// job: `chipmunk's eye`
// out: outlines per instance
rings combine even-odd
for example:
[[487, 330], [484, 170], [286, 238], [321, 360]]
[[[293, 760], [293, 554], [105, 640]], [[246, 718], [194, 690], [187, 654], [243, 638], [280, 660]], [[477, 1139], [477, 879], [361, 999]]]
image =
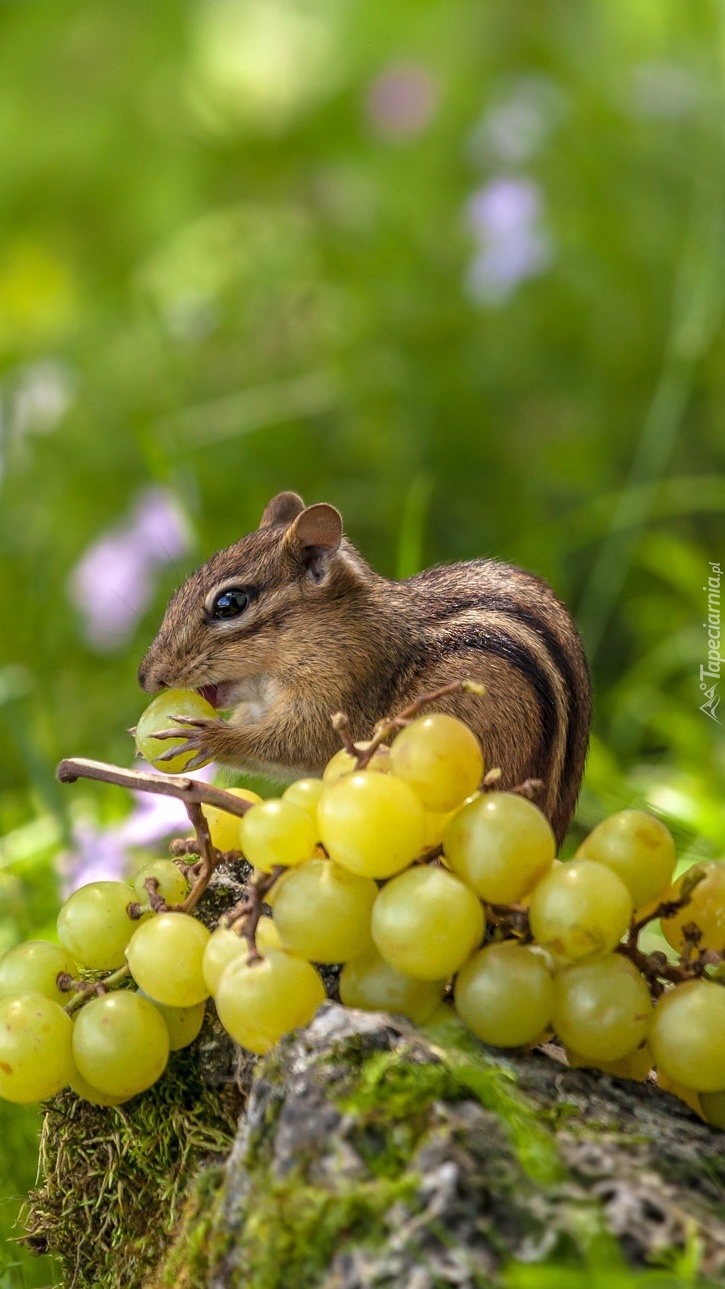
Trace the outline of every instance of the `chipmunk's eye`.
[[212, 604], [211, 615], [213, 619], [229, 619], [239, 616], [245, 609], [249, 603], [249, 595], [244, 591], [237, 588], [230, 588], [219, 594]]

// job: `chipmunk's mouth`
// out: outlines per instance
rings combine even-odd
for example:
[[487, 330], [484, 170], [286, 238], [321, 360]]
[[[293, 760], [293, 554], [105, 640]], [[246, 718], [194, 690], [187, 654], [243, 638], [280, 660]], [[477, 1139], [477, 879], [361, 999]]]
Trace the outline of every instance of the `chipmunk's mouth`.
[[232, 696], [233, 684], [229, 683], [223, 684], [209, 684], [198, 688], [197, 692], [217, 710], [227, 708], [233, 705]]
[[247, 677], [239, 680], [227, 680], [216, 683], [195, 687], [196, 691], [218, 711], [228, 711], [235, 708], [241, 702], [252, 705], [261, 714], [269, 705], [273, 697], [268, 679], [264, 677]]

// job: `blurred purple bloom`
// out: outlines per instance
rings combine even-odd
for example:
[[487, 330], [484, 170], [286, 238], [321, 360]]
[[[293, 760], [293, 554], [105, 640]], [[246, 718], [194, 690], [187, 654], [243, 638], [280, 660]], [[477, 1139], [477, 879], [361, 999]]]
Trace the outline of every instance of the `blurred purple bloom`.
[[174, 559], [188, 550], [189, 542], [188, 526], [176, 498], [162, 487], [151, 487], [143, 491], [132, 515], [130, 526], [137, 540], [147, 545], [150, 559], [156, 564], [161, 565]]
[[541, 201], [539, 189], [533, 181], [519, 177], [506, 177], [493, 180], [473, 195], [468, 204], [468, 220], [478, 244], [478, 248], [467, 274], [467, 287], [474, 300], [488, 304], [503, 303], [522, 281], [543, 271], [551, 262], [552, 250], [549, 235], [540, 227]]
[[374, 132], [384, 137], [403, 141], [417, 136], [425, 129], [437, 106], [439, 98], [438, 87], [433, 77], [421, 66], [414, 64], [398, 64], [390, 67], [377, 78], [369, 89], [366, 106], [367, 114]]
[[115, 649], [130, 637], [137, 621], [152, 599], [157, 570], [189, 549], [188, 527], [178, 502], [170, 492], [160, 487], [150, 487], [143, 492], [128, 518], [100, 537], [89, 547], [70, 575], [69, 590], [70, 598], [82, 614], [85, 633], [92, 646], [102, 652]]
[[72, 831], [73, 849], [61, 857], [59, 864], [62, 876], [62, 894], [64, 899], [80, 886], [99, 880], [122, 880], [126, 873], [127, 855], [115, 829], [103, 831], [88, 821], [82, 821], [75, 824]]

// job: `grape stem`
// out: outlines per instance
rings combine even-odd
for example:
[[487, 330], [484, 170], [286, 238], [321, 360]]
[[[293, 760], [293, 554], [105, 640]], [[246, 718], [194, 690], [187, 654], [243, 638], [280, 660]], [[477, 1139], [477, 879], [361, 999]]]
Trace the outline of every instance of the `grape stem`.
[[387, 718], [377, 723], [374, 734], [367, 748], [361, 748], [356, 745], [349, 734], [349, 720], [344, 712], [337, 712], [331, 718], [333, 727], [338, 733], [345, 749], [356, 761], [356, 769], [361, 770], [367, 767], [378, 747], [397, 730], [403, 728], [413, 720], [425, 706], [443, 697], [456, 693], [471, 693], [482, 697], [486, 691], [483, 685], [470, 679], [453, 682], [421, 696], [396, 716]]
[[544, 786], [544, 781], [537, 778], [528, 778], [521, 783], [511, 788], [507, 789], [508, 792], [524, 796], [530, 800], [534, 799]]
[[144, 886], [147, 896], [147, 902], [136, 901], [131, 903], [127, 908], [128, 915], [134, 919], [140, 919], [149, 908], [157, 913], [169, 911], [173, 906], [169, 905], [160, 893], [158, 879], [152, 876], [145, 879]]
[[676, 984], [692, 979], [695, 974], [691, 969], [669, 963], [664, 954], [656, 951], [650, 954], [645, 953], [628, 940], [616, 947], [615, 951], [630, 959], [646, 980], [654, 999], [660, 996], [664, 988], [662, 981], [667, 981]]
[[687, 884], [686, 889], [678, 899], [662, 901], [652, 910], [636, 921], [632, 921], [629, 931], [627, 943], [632, 943], [636, 944], [639, 933], [650, 922], [659, 918], [670, 918], [680, 911], [690, 903], [692, 895], [696, 887], [706, 874], [702, 872], [694, 874], [692, 879]]
[[510, 932], [524, 943], [530, 942], [533, 938], [530, 931], [528, 913], [527, 908], [520, 904], [494, 904], [486, 902], [485, 907], [488, 918], [499, 929]]
[[683, 928], [686, 943], [679, 965], [670, 963], [664, 954], [658, 951], [646, 954], [638, 946], [638, 937], [643, 928], [657, 918], [670, 918], [687, 906], [696, 887], [706, 874], [695, 874], [679, 899], [662, 901], [652, 910], [637, 920], [632, 920], [626, 940], [618, 946], [616, 951], [629, 958], [647, 980], [654, 998], [663, 992], [662, 980], [677, 984], [702, 976], [707, 966], [715, 965], [725, 957], [710, 950], [696, 952], [700, 932], [693, 923], [692, 935], [688, 935], [688, 926]]
[[60, 988], [65, 991], [74, 990], [73, 996], [65, 1006], [65, 1011], [70, 1014], [79, 1008], [92, 997], [101, 996], [120, 983], [130, 975], [130, 968], [125, 964], [101, 980], [93, 981], [78, 981], [73, 979], [69, 973], [61, 973], [58, 982]]
[[266, 895], [285, 870], [283, 866], [277, 866], [269, 873], [256, 873], [249, 883], [248, 896], [231, 910], [225, 918], [236, 932], [246, 940], [248, 949], [247, 964], [260, 960], [262, 956], [256, 944], [256, 931], [261, 916]]
[[199, 870], [187, 897], [179, 907], [179, 912], [191, 913], [208, 885], [221, 856], [211, 840], [207, 821], [200, 804], [195, 801], [184, 799], [184, 803], [198, 843], [200, 860]]

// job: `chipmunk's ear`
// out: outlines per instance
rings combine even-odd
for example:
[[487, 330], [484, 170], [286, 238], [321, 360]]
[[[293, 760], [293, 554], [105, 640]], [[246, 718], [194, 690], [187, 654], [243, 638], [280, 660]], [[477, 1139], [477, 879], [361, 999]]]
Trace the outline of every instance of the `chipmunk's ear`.
[[339, 547], [342, 539], [343, 528], [342, 517], [336, 508], [326, 503], [319, 503], [303, 509], [291, 525], [286, 535], [286, 540], [300, 557], [307, 570], [317, 577], [321, 576], [328, 559]]
[[290, 491], [284, 491], [272, 498], [265, 508], [259, 524], [260, 528], [282, 524], [290, 524], [305, 509], [303, 501], [299, 495]]

